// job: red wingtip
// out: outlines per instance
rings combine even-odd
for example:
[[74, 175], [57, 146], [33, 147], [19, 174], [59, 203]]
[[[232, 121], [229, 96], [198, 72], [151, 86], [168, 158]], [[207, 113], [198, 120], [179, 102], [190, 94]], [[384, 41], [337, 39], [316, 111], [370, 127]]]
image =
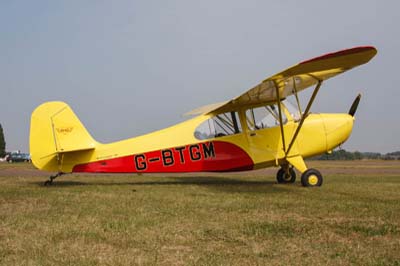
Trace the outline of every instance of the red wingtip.
[[371, 46], [358, 46], [360, 47], [355, 47], [338, 51], [336, 52], [330, 53], [320, 56], [301, 62], [300, 64], [303, 64], [315, 61], [331, 58], [347, 55], [352, 54], [368, 51], [372, 51], [373, 50], [377, 52], [377, 50], [375, 47]]

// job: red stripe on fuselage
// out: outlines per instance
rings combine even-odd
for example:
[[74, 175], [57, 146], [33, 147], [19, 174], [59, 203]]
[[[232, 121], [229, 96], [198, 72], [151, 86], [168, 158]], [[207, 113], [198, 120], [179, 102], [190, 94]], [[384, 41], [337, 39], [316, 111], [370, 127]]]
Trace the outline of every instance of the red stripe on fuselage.
[[113, 173], [142, 173], [183, 172], [214, 172], [231, 171], [252, 170], [254, 164], [250, 156], [241, 148], [231, 143], [219, 141], [214, 141], [171, 148], [132, 155], [77, 165], [73, 168], [73, 172], [90, 172]]

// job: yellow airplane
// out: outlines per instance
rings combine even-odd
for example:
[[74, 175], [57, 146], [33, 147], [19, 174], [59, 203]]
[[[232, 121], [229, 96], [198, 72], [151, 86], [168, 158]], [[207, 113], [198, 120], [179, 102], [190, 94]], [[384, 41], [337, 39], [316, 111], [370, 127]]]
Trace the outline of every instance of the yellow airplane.
[[[68, 105], [62, 102], [46, 102], [35, 109], [31, 115], [30, 138], [30, 150], [32, 162], [39, 169], [58, 173], [46, 180], [45, 185], [51, 184], [56, 177], [71, 172], [112, 173], [158, 173], [242, 171], [274, 166], [280, 166], [277, 176], [277, 183], [294, 183], [296, 178], [295, 167], [301, 174], [302, 186], [313, 187], [322, 185], [323, 178], [319, 170], [307, 168], [304, 158], [328, 152], [346, 141], [351, 133], [355, 114], [361, 95], [357, 96], [348, 114], [312, 114], [310, 109], [323, 82], [328, 79], [369, 61], [376, 55], [377, 50], [369, 45], [344, 50], [314, 58], [300, 63], [268, 78], [253, 88], [232, 100], [202, 107], [187, 113], [197, 116], [174, 126], [142, 136], [107, 144], [100, 143], [94, 140]], [[303, 112], [301, 108], [298, 93], [311, 86], [315, 86], [312, 94]], [[296, 100], [296, 109], [294, 113], [286, 99], [290, 96]]]

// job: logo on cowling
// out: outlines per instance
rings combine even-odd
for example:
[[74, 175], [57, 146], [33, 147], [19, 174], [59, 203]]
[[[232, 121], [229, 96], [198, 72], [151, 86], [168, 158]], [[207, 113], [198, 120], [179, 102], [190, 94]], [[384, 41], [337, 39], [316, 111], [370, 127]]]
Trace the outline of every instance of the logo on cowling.
[[72, 132], [73, 131], [73, 127], [64, 127], [60, 128], [56, 128], [57, 132], [60, 134], [66, 135]]

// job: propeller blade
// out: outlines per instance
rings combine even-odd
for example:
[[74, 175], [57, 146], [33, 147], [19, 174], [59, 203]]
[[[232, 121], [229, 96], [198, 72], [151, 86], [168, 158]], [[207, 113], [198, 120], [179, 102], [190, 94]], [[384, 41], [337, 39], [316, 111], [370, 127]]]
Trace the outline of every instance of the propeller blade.
[[361, 98], [361, 94], [358, 94], [358, 95], [353, 102], [348, 113], [352, 116], [354, 117], [355, 114], [359, 104]]

